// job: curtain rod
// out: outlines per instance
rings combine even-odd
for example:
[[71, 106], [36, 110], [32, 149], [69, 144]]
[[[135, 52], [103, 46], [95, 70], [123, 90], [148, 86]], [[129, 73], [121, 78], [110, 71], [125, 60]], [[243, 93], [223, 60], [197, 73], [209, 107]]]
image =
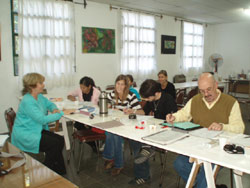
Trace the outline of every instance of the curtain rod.
[[118, 10], [119, 8], [121, 10], [134, 11], [141, 13], [152, 15], [158, 17], [160, 17], [162, 20], [163, 16], [162, 14], [157, 14], [152, 12], [140, 10], [138, 9], [134, 9], [122, 7], [114, 6], [110, 5], [110, 10], [114, 9]]
[[182, 18], [175, 17], [175, 21], [184, 21], [197, 24], [205, 25], [207, 27], [208, 26], [207, 23], [196, 22], [196, 21], [186, 19]]

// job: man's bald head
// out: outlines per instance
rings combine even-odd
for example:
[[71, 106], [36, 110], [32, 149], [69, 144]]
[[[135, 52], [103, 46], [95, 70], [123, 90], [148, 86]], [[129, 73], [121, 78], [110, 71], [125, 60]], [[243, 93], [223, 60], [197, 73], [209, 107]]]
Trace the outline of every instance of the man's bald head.
[[201, 93], [207, 102], [210, 103], [217, 99], [218, 94], [217, 92], [218, 84], [215, 79], [213, 75], [210, 73], [202, 73], [199, 78], [198, 83], [199, 89]]

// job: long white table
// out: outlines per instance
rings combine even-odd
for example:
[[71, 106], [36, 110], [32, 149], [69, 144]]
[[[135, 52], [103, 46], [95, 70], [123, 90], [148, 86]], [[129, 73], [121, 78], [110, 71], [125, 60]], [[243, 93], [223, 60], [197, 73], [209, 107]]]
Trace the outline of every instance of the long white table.
[[[245, 173], [250, 174], [250, 160], [243, 155], [237, 155], [229, 154], [221, 150], [218, 146], [211, 148], [207, 148], [203, 146], [211, 140], [202, 138], [191, 136], [168, 145], [162, 145], [146, 141], [141, 139], [143, 137], [156, 132], [163, 130], [160, 126], [157, 126], [156, 130], [150, 130], [149, 126], [145, 126], [144, 130], [139, 129], [135, 129], [136, 124], [139, 124], [134, 120], [129, 120], [128, 117], [121, 112], [116, 110], [106, 117], [101, 117], [97, 114], [94, 119], [90, 119], [88, 116], [81, 114], [65, 115], [64, 118], [67, 119], [80, 122], [91, 126], [95, 127], [94, 124], [98, 123], [105, 122], [116, 119], [118, 119], [125, 125], [122, 126], [105, 129], [105, 131], [127, 138], [141, 142], [150, 145], [163, 149], [167, 151], [173, 152], [191, 157], [198, 159], [198, 162], [204, 164], [204, 166], [208, 187], [215, 188], [215, 183], [213, 175], [214, 174], [211, 163], [221, 166], [232, 169], [239, 172], [234, 174], [234, 176], [237, 187], [242, 188], [241, 177], [241, 173]], [[162, 120], [152, 118], [148, 119], [145, 117], [148, 125], [153, 124], [158, 125]], [[192, 172], [186, 187], [191, 187]], [[226, 133], [220, 136], [229, 137], [233, 136], [235, 135]], [[62, 123], [64, 128], [66, 127], [66, 122], [65, 119]], [[193, 171], [196, 166], [196, 162], [193, 166]]]

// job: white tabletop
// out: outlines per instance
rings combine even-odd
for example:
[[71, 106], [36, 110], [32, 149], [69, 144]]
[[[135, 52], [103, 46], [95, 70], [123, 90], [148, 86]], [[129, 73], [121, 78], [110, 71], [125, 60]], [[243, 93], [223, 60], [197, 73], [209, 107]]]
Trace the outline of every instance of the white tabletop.
[[[96, 123], [104, 122], [116, 119], [120, 120], [125, 126], [122, 126], [105, 129], [107, 131], [121, 136], [157, 147], [162, 149], [180, 154], [186, 155], [192, 157], [222, 166], [233, 169], [250, 174], [250, 160], [243, 155], [238, 154], [229, 154], [224, 151], [220, 149], [219, 145], [211, 148], [205, 147], [210, 140], [202, 138], [191, 136], [168, 145], [162, 145], [146, 141], [141, 139], [143, 137], [156, 132], [163, 130], [161, 126], [157, 126], [156, 130], [150, 130], [148, 125], [153, 124], [158, 125], [162, 120], [151, 118], [137, 116], [141, 119], [146, 119], [147, 124], [143, 130], [134, 128], [140, 122], [136, 120], [129, 120], [127, 115], [125, 115], [121, 112], [116, 110], [110, 114], [106, 117], [101, 117], [97, 114], [94, 119], [91, 120], [88, 116], [81, 114], [66, 115], [63, 117], [92, 126]], [[225, 133], [220, 136], [225, 137], [231, 137], [236, 136], [233, 134]]]

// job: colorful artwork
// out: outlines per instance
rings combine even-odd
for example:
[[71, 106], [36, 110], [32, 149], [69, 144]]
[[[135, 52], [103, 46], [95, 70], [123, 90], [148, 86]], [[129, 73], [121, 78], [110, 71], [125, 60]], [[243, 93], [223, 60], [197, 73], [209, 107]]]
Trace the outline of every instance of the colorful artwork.
[[85, 53], [115, 53], [115, 30], [113, 29], [93, 28], [87, 27], [82, 27], [82, 52]]
[[176, 36], [174, 36], [162, 35], [161, 38], [161, 53], [164, 54], [175, 54], [176, 52]]

